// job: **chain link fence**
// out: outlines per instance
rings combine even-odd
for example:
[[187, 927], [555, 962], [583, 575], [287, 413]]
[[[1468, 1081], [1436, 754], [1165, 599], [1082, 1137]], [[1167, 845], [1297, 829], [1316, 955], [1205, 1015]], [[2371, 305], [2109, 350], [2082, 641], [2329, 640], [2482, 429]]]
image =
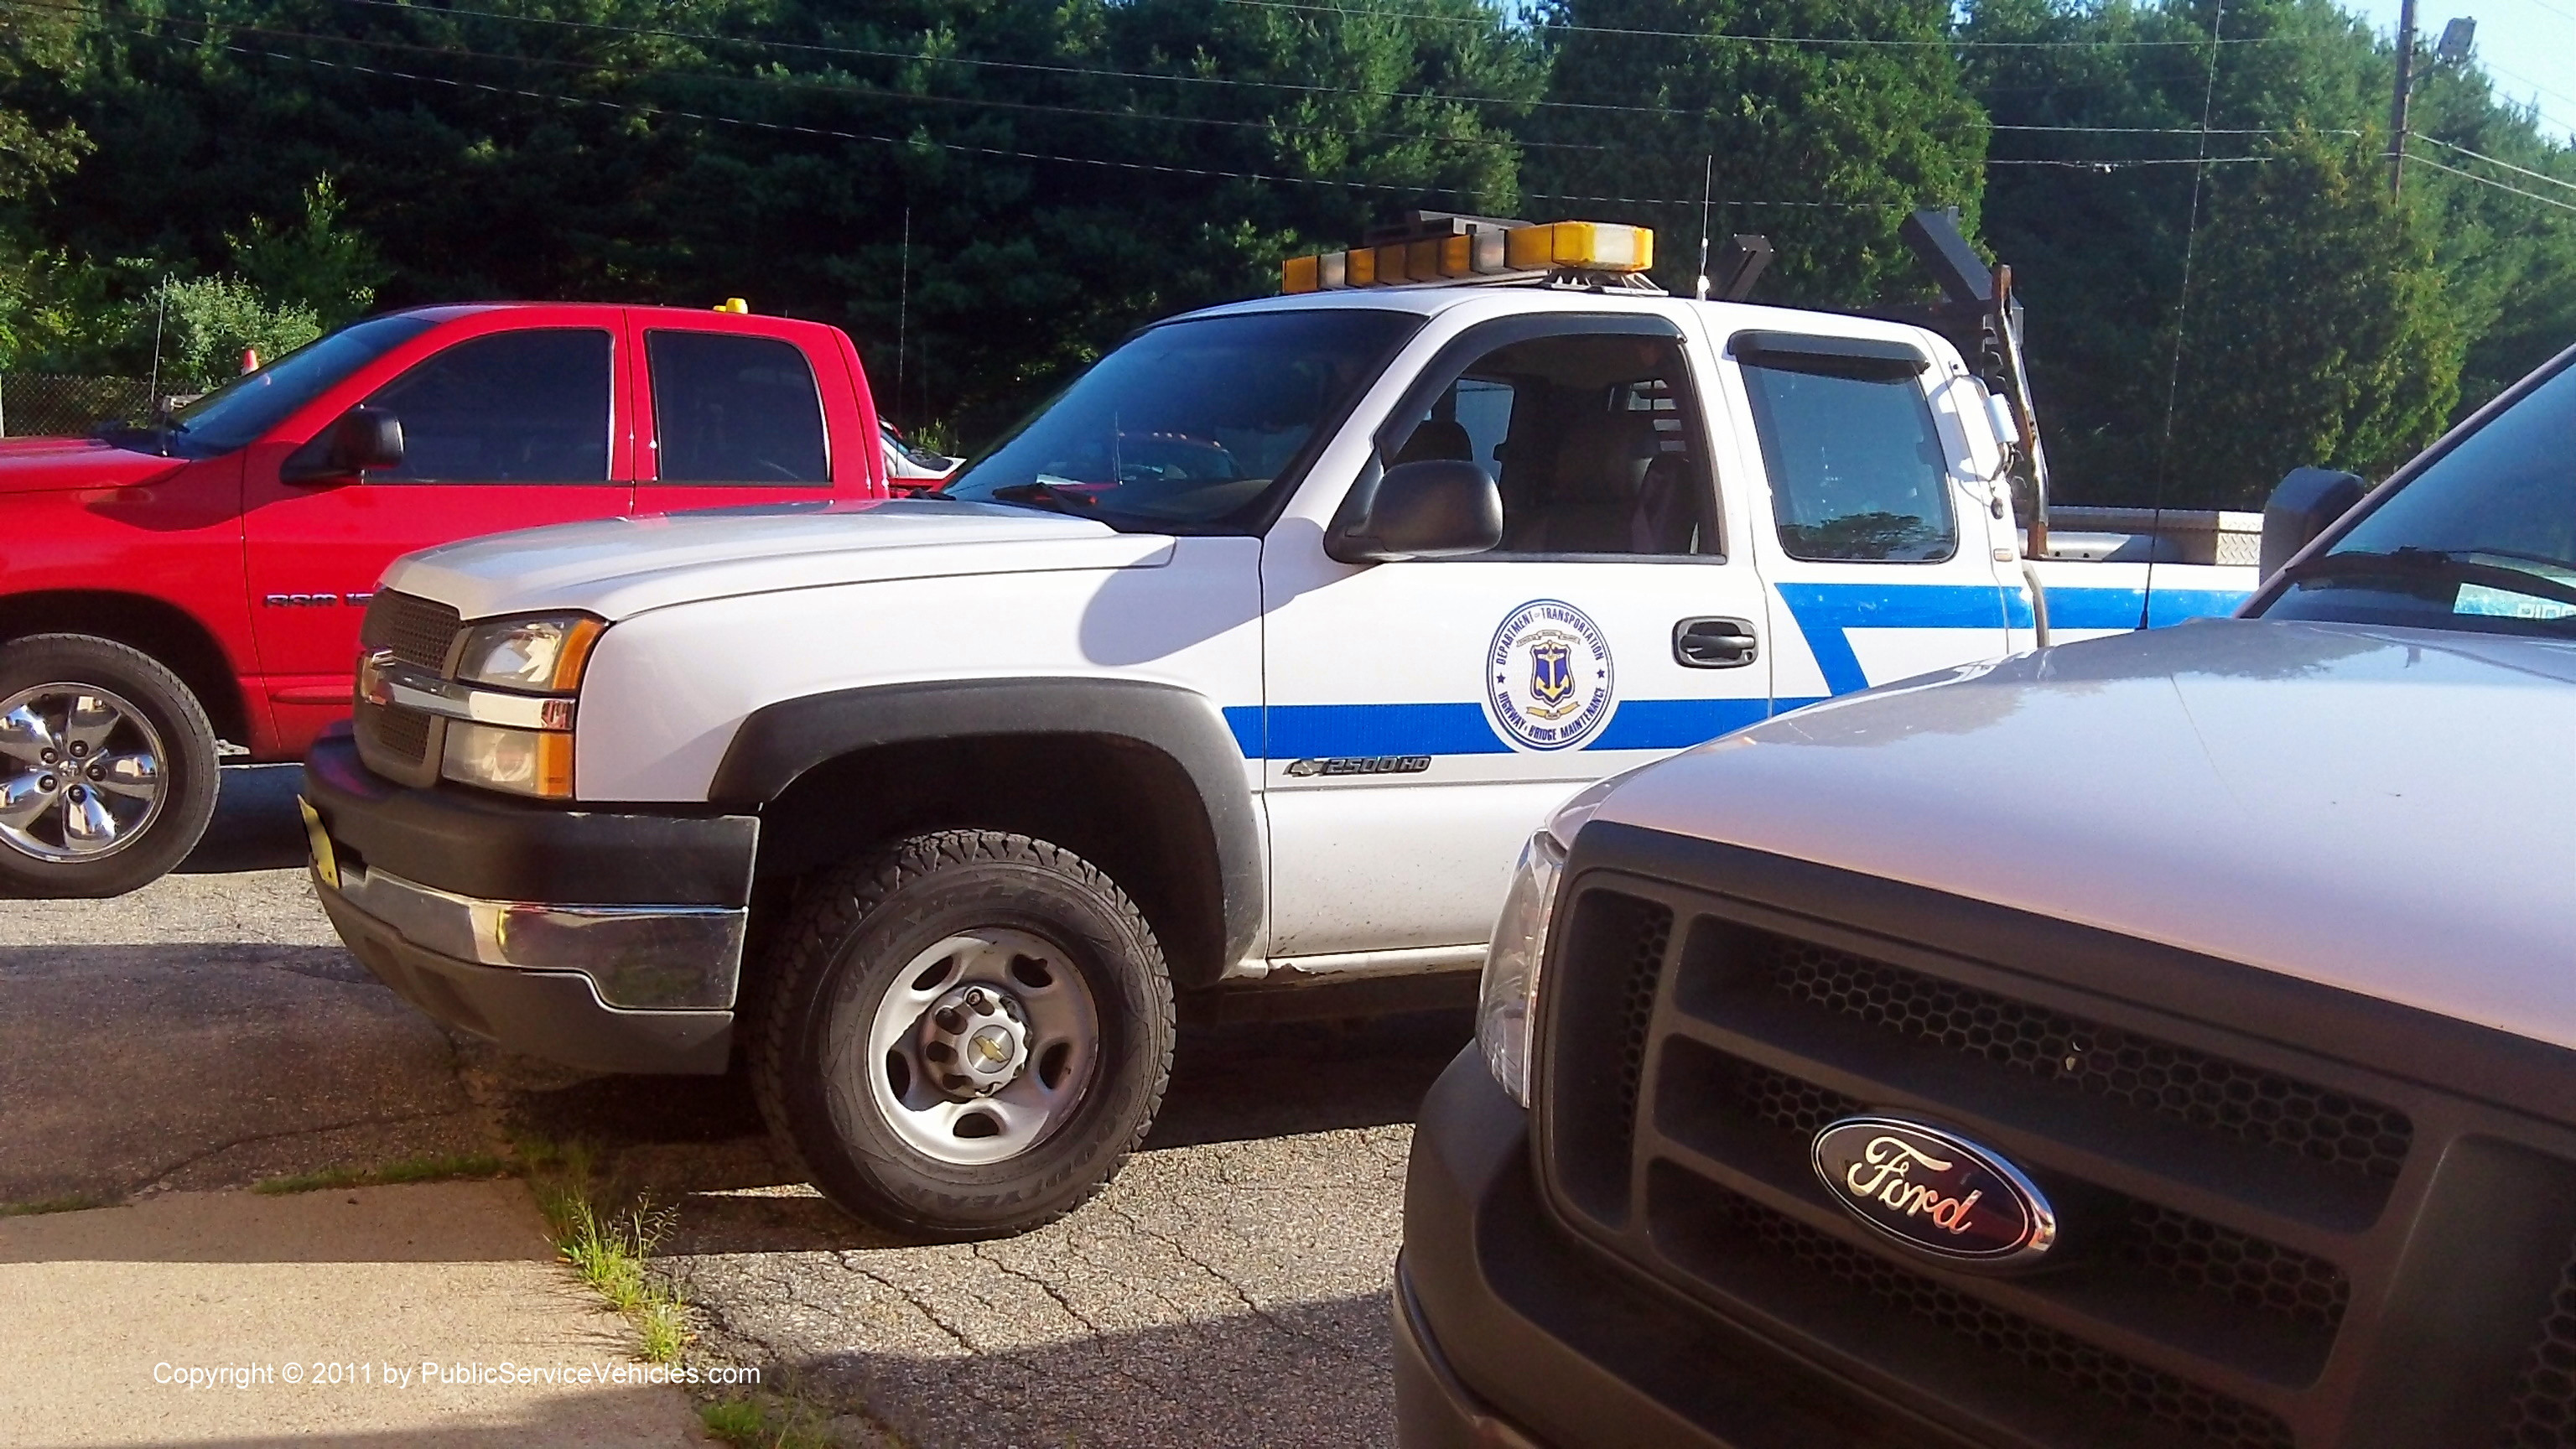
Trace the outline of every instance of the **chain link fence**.
[[151, 386], [147, 379], [12, 372], [0, 373], [0, 437], [84, 435], [106, 422], [147, 420], [151, 412]]

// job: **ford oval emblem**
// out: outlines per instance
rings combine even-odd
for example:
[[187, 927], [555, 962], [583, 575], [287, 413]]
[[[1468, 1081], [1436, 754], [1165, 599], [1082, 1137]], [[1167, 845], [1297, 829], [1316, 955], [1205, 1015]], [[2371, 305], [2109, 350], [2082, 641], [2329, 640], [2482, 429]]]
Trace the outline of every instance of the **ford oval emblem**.
[[1925, 1124], [1884, 1117], [1864, 1116], [1839, 1119], [1823, 1128], [1813, 1141], [1812, 1164], [1834, 1200], [1862, 1223], [1921, 1252], [1962, 1265], [2025, 1265], [2048, 1253], [2058, 1228], [2048, 1200], [2024, 1174], [1993, 1152], [1952, 1133]]

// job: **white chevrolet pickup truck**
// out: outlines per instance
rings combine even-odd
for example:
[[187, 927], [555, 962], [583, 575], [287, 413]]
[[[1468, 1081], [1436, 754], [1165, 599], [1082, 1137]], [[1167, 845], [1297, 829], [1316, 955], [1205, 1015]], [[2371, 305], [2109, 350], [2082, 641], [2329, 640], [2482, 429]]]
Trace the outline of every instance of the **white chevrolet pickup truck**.
[[[2069, 645], [1829, 702], [1586, 789], [1540, 829], [1495, 932], [1480, 1037], [1431, 1090], [1413, 1141], [1395, 1314], [1399, 1440], [1406, 1449], [1572, 1445], [1795, 1449], [1818, 1445], [2217, 1449], [2553, 1449], [2576, 1427], [2576, 700], [2576, 348], [2398, 472], [2275, 572], [2240, 617]], [[1999, 789], [1998, 780], [2076, 778], [2084, 793]]]
[[[1547, 810], [1586, 782], [1822, 698], [2038, 644], [2033, 588], [2003, 483], [2018, 433], [1948, 341], [1902, 321], [1667, 297], [1636, 278], [1643, 234], [1563, 224], [1511, 232], [1515, 264], [1412, 285], [1337, 286], [1189, 314], [1142, 330], [930, 498], [859, 507], [757, 507], [541, 529], [421, 552], [393, 564], [367, 613], [355, 726], [311, 754], [305, 784], [320, 899], [359, 959], [424, 1011], [517, 1049], [607, 1071], [722, 1072], [741, 1052], [772, 1124], [835, 1203], [919, 1236], [1007, 1232], [1061, 1213], [1101, 1184], [1147, 1129], [1164, 1087], [1180, 997], [1476, 969], [1518, 845]], [[2060, 630], [2128, 628], [2231, 609], [2254, 585], [2246, 569], [2150, 564], [2066, 562], [2046, 592]]]

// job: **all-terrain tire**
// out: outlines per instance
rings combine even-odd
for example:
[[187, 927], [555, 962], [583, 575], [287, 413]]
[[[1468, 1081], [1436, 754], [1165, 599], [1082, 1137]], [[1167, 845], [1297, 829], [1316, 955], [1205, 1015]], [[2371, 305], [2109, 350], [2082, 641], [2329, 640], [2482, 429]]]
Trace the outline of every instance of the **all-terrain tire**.
[[[1060, 1216], [1098, 1192], [1145, 1137], [1166, 1088], [1176, 1027], [1173, 994], [1160, 945], [1133, 901], [1105, 873], [1069, 850], [1019, 834], [959, 829], [915, 836], [829, 869], [807, 882], [769, 950], [749, 1010], [749, 1058], [755, 1095], [775, 1137], [828, 1199], [863, 1220], [918, 1240], [961, 1240], [1021, 1232]], [[960, 1126], [961, 1154], [923, 1139], [925, 1115], [906, 1122], [902, 1093], [972, 1119], [976, 1098], [963, 1091], [934, 1096], [916, 1074], [941, 1068], [916, 1054], [890, 1063], [929, 1031], [941, 1008], [910, 1009], [934, 990], [971, 991], [973, 952], [939, 955], [960, 940], [1025, 942], [1026, 955], [999, 954], [1061, 997], [1080, 987], [1092, 1043], [1052, 1049], [1031, 1030], [1024, 1071], [1041, 1072], [1047, 1061], [1082, 1061], [1082, 1081], [1055, 1084], [1064, 1104], [1041, 1133], [1002, 1161], [976, 1161]], [[996, 1024], [1037, 1021], [1045, 1011], [977, 999]], [[897, 1053], [879, 1049], [893, 1020], [910, 1020]], [[973, 1028], [973, 1010], [948, 1008], [951, 1024]], [[994, 997], [1025, 988], [999, 974]], [[1067, 982], [1045, 974], [1056, 966], [1077, 974]]]
[[[203, 835], [216, 801], [218, 778], [215, 735], [200, 701], [173, 672], [138, 649], [91, 635], [54, 633], [25, 636], [0, 646], [0, 787], [21, 802], [33, 802], [38, 789], [50, 799], [29, 818], [0, 831], [0, 895], [28, 898], [110, 897], [133, 891], [168, 872], [188, 855]], [[38, 750], [62, 723], [53, 705], [84, 690], [113, 701], [119, 722], [107, 740], [81, 743], [87, 759], [44, 759]], [[127, 793], [112, 797], [113, 809], [131, 819], [123, 831], [103, 844], [94, 836], [75, 850], [66, 837], [66, 809], [81, 808], [72, 792], [97, 792], [121, 784]], [[154, 760], [156, 799], [139, 809], [135, 778], [85, 778], [102, 760], [140, 756], [148, 740]], [[11, 717], [11, 701], [23, 701], [23, 712]], [[53, 754], [71, 754], [65, 742]]]

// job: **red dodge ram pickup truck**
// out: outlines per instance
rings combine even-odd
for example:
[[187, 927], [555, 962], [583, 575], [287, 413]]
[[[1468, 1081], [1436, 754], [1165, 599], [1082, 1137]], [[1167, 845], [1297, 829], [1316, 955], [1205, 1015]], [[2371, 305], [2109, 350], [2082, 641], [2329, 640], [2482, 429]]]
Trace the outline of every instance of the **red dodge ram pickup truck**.
[[876, 499], [889, 491], [878, 421], [856, 347], [831, 326], [737, 313], [586, 304], [474, 304], [403, 311], [359, 321], [238, 379], [157, 424], [110, 428], [93, 437], [0, 441], [0, 896], [106, 896], [132, 890], [174, 867], [197, 842], [213, 807], [220, 740], [261, 761], [296, 758], [324, 726], [348, 715], [362, 609], [381, 571], [396, 555], [468, 536], [549, 523], [754, 501]]

